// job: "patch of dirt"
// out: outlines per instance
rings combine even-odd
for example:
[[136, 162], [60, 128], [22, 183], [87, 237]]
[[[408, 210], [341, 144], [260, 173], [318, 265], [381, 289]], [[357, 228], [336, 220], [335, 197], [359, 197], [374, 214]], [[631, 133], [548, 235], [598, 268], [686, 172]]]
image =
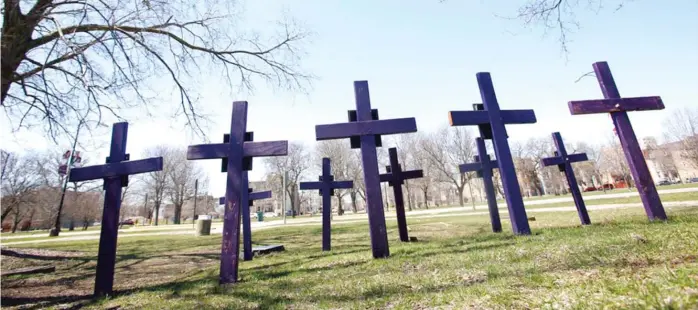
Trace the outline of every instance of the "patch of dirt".
[[[26, 277], [11, 277], [2, 279], [2, 308], [25, 307], [42, 308], [74, 303], [83, 303], [89, 301], [93, 292], [95, 278], [96, 259], [92, 257], [85, 257], [84, 253], [52, 251], [29, 249], [22, 249], [20, 254], [35, 255], [31, 257], [50, 257], [59, 259], [51, 261], [36, 259], [21, 258], [2, 255], [3, 270], [9, 264], [13, 267], [27, 267], [38, 263], [44, 265], [51, 264], [56, 265], [56, 272], [51, 274], [45, 274]], [[122, 293], [127, 293], [133, 290], [175, 282], [199, 273], [203, 270], [217, 265], [218, 260], [210, 257], [209, 251], [200, 253], [173, 253], [169, 255], [164, 254], [150, 257], [128, 258], [117, 261], [114, 280], [114, 290], [117, 294]]]

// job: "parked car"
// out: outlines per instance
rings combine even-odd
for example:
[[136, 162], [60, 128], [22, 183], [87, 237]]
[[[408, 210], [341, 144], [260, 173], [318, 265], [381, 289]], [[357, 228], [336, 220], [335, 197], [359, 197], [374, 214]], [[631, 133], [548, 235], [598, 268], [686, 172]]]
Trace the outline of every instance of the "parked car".
[[595, 191], [598, 189], [592, 186], [590, 186], [585, 188], [584, 187], [583, 192], [588, 192]]
[[126, 219], [126, 220], [119, 222], [120, 227], [121, 226], [126, 225], [134, 225], [134, 221], [131, 219]]
[[698, 177], [693, 177], [695, 178], [687, 178], [685, 183], [698, 183]]
[[668, 180], [662, 180], [657, 183], [658, 186], [671, 185], [672, 183]]

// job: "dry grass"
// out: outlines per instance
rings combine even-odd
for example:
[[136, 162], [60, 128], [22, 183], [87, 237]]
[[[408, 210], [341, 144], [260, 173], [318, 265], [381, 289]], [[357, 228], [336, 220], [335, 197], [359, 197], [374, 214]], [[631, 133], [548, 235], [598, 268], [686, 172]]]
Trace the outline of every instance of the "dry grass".
[[[34, 245], [58, 251], [77, 251], [85, 255], [77, 257], [38, 260], [42, 264], [49, 262], [57, 266], [57, 273], [2, 278], [2, 307], [55, 308], [74, 306], [98, 309], [119, 306], [123, 309], [348, 309], [525, 309], [538, 308], [561, 309], [647, 309], [693, 309], [698, 307], [698, 207], [668, 210], [672, 217], [668, 222], [648, 223], [641, 209], [590, 211], [594, 226], [578, 228], [576, 212], [536, 213], [533, 236], [519, 237], [506, 233], [490, 234], [486, 216], [468, 216], [409, 220], [411, 235], [420, 238], [418, 243], [398, 243], [394, 223], [390, 222], [391, 258], [375, 260], [371, 257], [366, 224], [338, 225], [333, 230], [333, 252], [320, 252], [320, 230], [319, 226], [289, 227], [255, 232], [255, 239], [265, 244], [283, 243], [288, 251], [259, 257], [241, 264], [241, 283], [227, 287], [218, 287], [217, 279], [220, 236], [196, 237], [184, 235], [124, 238], [120, 240], [115, 285], [117, 295], [108, 299], [91, 300], [97, 241], [85, 241]], [[22, 266], [22, 261], [10, 261], [9, 267]], [[37, 262], [32, 259], [24, 259], [28, 265]], [[3, 271], [8, 266], [3, 254]], [[45, 253], [39, 256], [52, 257], [53, 253]]]

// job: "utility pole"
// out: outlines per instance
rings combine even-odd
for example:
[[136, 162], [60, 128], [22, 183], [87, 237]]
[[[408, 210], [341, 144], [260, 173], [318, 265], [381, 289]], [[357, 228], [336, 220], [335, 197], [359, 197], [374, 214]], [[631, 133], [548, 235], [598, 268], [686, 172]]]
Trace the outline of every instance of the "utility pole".
[[196, 179], [195, 182], [195, 192], [194, 197], [193, 216], [193, 225], [195, 225], [197, 217], [196, 212], [197, 205], [198, 191], [198, 179]]
[[[147, 207], [148, 197], [148, 193], [146, 193], [144, 203], [144, 213], [142, 214], [146, 215], [148, 214]], [[143, 227], [145, 224], [145, 216], [143, 217], [144, 219], [142, 225]]]
[[54, 227], [50, 230], [49, 237], [58, 237], [61, 230], [61, 215], [63, 207], [66, 189], [67, 189], [68, 181], [75, 154], [75, 150], [77, 143], [79, 135], [80, 129], [83, 123], [83, 119], [81, 119], [78, 125], [71, 150], [69, 155], [68, 160], [66, 167], [66, 173], [62, 181], [63, 181], [61, 196], [54, 225]]
[[282, 177], [282, 207], [283, 219], [285, 225], [286, 223], [286, 184], [288, 176], [288, 173], [286, 172], [285, 171]]
[[468, 180], [468, 184], [470, 195], [470, 197], [472, 205], [473, 210], [476, 210], [475, 202], [473, 193], [471, 183], [472, 178], [471, 176]]

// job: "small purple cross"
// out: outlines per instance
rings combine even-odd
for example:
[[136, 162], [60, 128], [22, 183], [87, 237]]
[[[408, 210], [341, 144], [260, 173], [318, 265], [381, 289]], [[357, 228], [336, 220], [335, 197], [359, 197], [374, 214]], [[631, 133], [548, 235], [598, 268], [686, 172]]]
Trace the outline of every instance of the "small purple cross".
[[[268, 199], [272, 197], [272, 192], [270, 191], [253, 192], [253, 188], [249, 188], [248, 171], [243, 171], [243, 181], [242, 183], [244, 187], [242, 191], [242, 212], [243, 246], [243, 260], [248, 261], [253, 260], [253, 255], [251, 235], [250, 208], [254, 203], [255, 200]], [[225, 197], [219, 197], [219, 204], [221, 205], [225, 204]], [[248, 201], [248, 203], [244, 203], [244, 201]]]
[[287, 155], [288, 147], [288, 141], [254, 142], [244, 142], [247, 124], [247, 101], [238, 101], [233, 103], [233, 109], [231, 121], [230, 139], [229, 143], [194, 145], [189, 146], [187, 156], [188, 160], [227, 158], [227, 184], [225, 200], [225, 208], [219, 281], [221, 284], [234, 283], [238, 282], [239, 246], [240, 234], [241, 200], [245, 187], [243, 183], [243, 175], [245, 158], [271, 156], [280, 156]]
[[501, 232], [502, 230], [500, 218], [498, 210], [497, 200], [493, 180], [493, 169], [497, 168], [497, 160], [491, 160], [486, 149], [484, 139], [479, 136], [476, 140], [478, 155], [474, 156], [474, 163], [468, 163], [460, 165], [459, 169], [461, 173], [476, 171], [478, 177], [482, 178], [488, 205], [489, 213], [493, 232]]
[[477, 125], [480, 129], [483, 138], [492, 138], [506, 199], [513, 231], [516, 234], [531, 234], [530, 229], [510, 149], [505, 124], [521, 124], [536, 123], [536, 118], [533, 110], [500, 110], [491, 78], [490, 73], [482, 72], [476, 74], [484, 109], [479, 111], [476, 104], [476, 111], [449, 111], [450, 126], [458, 126]]
[[334, 181], [334, 178], [331, 173], [331, 162], [330, 158], [322, 158], [322, 174], [319, 178], [319, 182], [301, 182], [299, 185], [300, 190], [312, 190], [317, 189], [322, 197], [322, 208], [323, 234], [322, 247], [323, 251], [331, 251], [331, 214], [332, 210], [331, 203], [331, 198], [334, 193], [334, 189], [353, 188], [353, 181]]
[[76, 182], [104, 178], [105, 195], [96, 272], [94, 295], [98, 296], [111, 295], [113, 291], [114, 272], [116, 259], [118, 223], [121, 201], [122, 187], [127, 185], [129, 175], [163, 170], [163, 158], [159, 157], [133, 161], [128, 161], [131, 157], [125, 152], [128, 132], [128, 123], [122, 122], [113, 125], [110, 153], [105, 165], [97, 165], [71, 169], [69, 178], [69, 182]]
[[409, 242], [406, 219], [404, 204], [404, 199], [402, 189], [402, 184], [404, 184], [404, 180], [424, 177], [423, 176], [423, 170], [416, 170], [402, 171], [401, 167], [398, 161], [397, 148], [389, 148], [389, 155], [390, 165], [386, 167], [387, 174], [380, 174], [380, 182], [387, 182], [393, 189], [396, 207], [396, 212], [399, 234], [401, 242]]
[[646, 213], [650, 220], [666, 220], [667, 217], [636, 136], [626, 111], [659, 110], [665, 108], [660, 96], [627, 98], [621, 98], [613, 77], [607, 62], [598, 62], [593, 64], [595, 73], [605, 99], [570, 101], [567, 105], [572, 115], [604, 113], [610, 113], [617, 134], [619, 139]]
[[571, 163], [575, 162], [588, 161], [587, 153], [568, 154], [565, 147], [559, 132], [554, 132], [552, 136], [557, 149], [554, 157], [544, 158], [540, 161], [542, 166], [548, 166], [557, 165], [559, 170], [560, 171], [565, 173], [571, 193], [577, 209], [580, 220], [583, 225], [587, 225], [591, 224], [590, 219], [577, 182]]
[[347, 138], [359, 136], [362, 160], [371, 241], [372, 245], [372, 253], [374, 258], [389, 257], [389, 250], [379, 175], [376, 146], [376, 135], [383, 135], [405, 133], [417, 131], [415, 118], [407, 118], [384, 120], [373, 120], [368, 83], [367, 81], [355, 81], [354, 85], [357, 117], [355, 122], [320, 125], [316, 125], [316, 141]]

